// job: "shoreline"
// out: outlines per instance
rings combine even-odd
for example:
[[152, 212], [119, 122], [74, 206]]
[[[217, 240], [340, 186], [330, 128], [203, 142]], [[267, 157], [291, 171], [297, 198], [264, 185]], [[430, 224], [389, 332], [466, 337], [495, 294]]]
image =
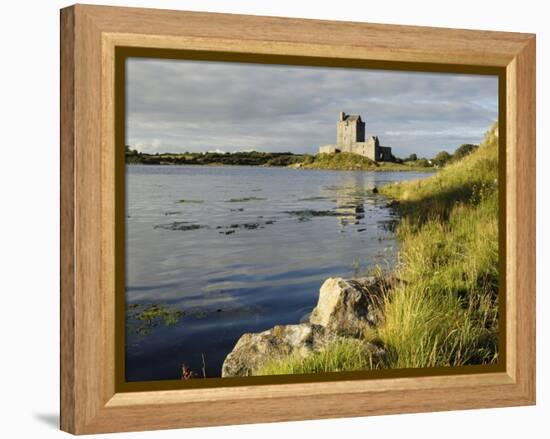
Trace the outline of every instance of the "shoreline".
[[397, 209], [400, 215], [396, 236], [402, 244], [399, 253], [401, 261], [387, 274], [352, 279], [328, 278], [320, 289], [318, 302], [305, 324], [275, 326], [262, 333], [244, 333], [225, 360], [222, 369], [222, 376], [270, 375], [382, 369], [435, 367], [496, 364], [499, 359], [499, 341], [501, 333], [499, 322], [498, 243], [498, 127], [495, 123], [488, 132], [479, 149], [429, 178], [381, 186], [381, 193], [392, 200], [387, 207]]
[[172, 167], [193, 167], [216, 168], [237, 168], [241, 167], [246, 168], [288, 169], [293, 170], [318, 171], [333, 171], [356, 172], [419, 172], [429, 174], [437, 173], [440, 169], [438, 168], [414, 167], [408, 167], [408, 166], [401, 168], [398, 167], [394, 168], [380, 167], [369, 169], [351, 169], [329, 168], [296, 167], [290, 166], [275, 166], [257, 165], [237, 164], [233, 165], [229, 164], [206, 164], [176, 163], [140, 163], [126, 162], [125, 166], [142, 166], [147, 167], [151, 166]]

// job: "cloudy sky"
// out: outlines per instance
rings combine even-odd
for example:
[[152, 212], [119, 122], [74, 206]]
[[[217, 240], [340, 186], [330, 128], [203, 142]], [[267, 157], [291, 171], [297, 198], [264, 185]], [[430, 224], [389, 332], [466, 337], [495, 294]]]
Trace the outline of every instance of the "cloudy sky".
[[143, 152], [224, 151], [256, 150], [261, 151], [291, 151], [295, 153], [315, 153], [319, 145], [335, 143], [337, 117], [340, 111], [361, 115], [366, 124], [367, 136], [377, 135], [383, 145], [392, 146], [394, 155], [404, 157], [412, 153], [430, 157], [442, 150], [452, 151], [462, 143], [478, 143], [489, 126], [498, 117], [498, 79], [492, 76], [398, 72], [356, 69], [303, 67], [129, 58], [127, 62], [127, 144]]

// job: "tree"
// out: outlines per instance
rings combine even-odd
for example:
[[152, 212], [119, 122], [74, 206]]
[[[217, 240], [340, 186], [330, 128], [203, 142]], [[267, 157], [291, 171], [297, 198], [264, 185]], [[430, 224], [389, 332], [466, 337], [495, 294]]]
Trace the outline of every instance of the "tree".
[[415, 165], [421, 167], [430, 167], [430, 163], [427, 159], [423, 158], [421, 158], [416, 161]]
[[413, 153], [409, 155], [405, 160], [406, 161], [417, 161], [418, 159], [417, 154]]
[[446, 151], [441, 151], [435, 156], [434, 160], [435, 164], [441, 167], [446, 165], [445, 164], [453, 157]]
[[131, 147], [127, 145], [125, 147], [125, 155], [128, 156], [138, 156], [141, 154], [135, 149], [131, 149]]
[[460, 159], [468, 155], [479, 147], [479, 145], [471, 144], [463, 144], [456, 149], [453, 155], [453, 161], [459, 160]]

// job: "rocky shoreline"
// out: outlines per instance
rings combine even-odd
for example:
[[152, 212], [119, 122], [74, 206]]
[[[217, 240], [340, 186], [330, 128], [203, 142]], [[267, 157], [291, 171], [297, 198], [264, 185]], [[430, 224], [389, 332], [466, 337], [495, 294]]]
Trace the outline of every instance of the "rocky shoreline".
[[[390, 288], [393, 280], [387, 277], [368, 276], [354, 279], [330, 278], [325, 281], [320, 289], [318, 302], [305, 323], [286, 325], [279, 325], [259, 333], [246, 333], [242, 335], [231, 352], [226, 357], [222, 367], [222, 377], [251, 376], [269, 360], [288, 355], [303, 358], [321, 350], [334, 341], [347, 339], [362, 340], [366, 330], [377, 326], [383, 322], [382, 304], [385, 291]], [[386, 355], [385, 348], [366, 341], [365, 346], [373, 357], [381, 359]]]

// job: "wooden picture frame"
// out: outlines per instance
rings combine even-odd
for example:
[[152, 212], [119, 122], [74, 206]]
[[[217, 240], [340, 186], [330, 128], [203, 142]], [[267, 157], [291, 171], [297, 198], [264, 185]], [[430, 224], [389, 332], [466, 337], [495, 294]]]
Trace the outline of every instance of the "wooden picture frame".
[[[525, 34], [266, 17], [79, 5], [61, 10], [61, 430], [77, 434], [217, 425], [523, 405], [535, 404], [535, 35]], [[122, 47], [155, 50], [196, 51], [213, 54], [244, 54], [269, 57], [292, 57], [328, 65], [339, 60], [375, 66], [387, 63], [406, 71], [428, 66], [433, 72], [487, 68], [502, 74], [505, 114], [501, 114], [501, 133], [505, 138], [505, 271], [506, 313], [502, 320], [506, 328], [505, 361], [501, 370], [491, 372], [408, 377], [392, 377], [324, 382], [309, 382], [125, 392], [116, 387], [116, 245], [115, 206], [121, 189], [116, 186], [115, 136], [115, 52]]]

